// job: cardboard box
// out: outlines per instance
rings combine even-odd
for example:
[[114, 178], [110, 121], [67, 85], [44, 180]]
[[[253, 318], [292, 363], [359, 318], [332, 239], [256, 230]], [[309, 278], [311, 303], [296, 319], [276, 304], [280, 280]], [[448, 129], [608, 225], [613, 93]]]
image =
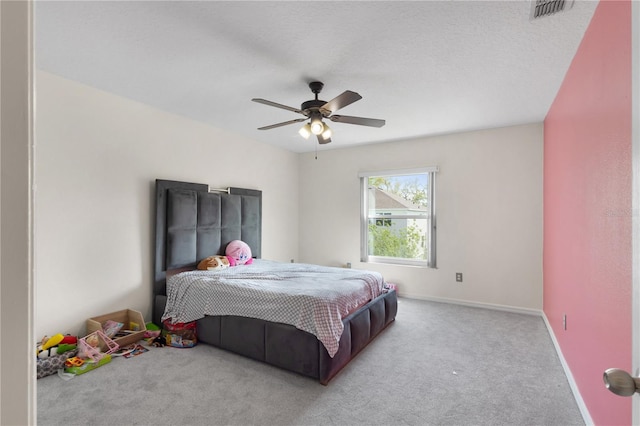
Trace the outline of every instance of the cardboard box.
[[95, 317], [88, 319], [86, 323], [87, 335], [98, 330], [102, 330], [102, 325], [108, 320], [119, 322], [124, 324], [122, 330], [126, 331], [128, 335], [111, 339], [121, 347], [125, 347], [135, 343], [142, 339], [146, 330], [145, 322], [141, 313], [137, 311], [129, 309], [123, 310]]

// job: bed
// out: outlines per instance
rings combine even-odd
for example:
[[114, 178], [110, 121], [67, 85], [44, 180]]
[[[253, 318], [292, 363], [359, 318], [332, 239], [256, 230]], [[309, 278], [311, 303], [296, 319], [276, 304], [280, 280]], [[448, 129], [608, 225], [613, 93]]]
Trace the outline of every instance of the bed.
[[[182, 272], [193, 270], [201, 259], [216, 254], [224, 254], [225, 247], [232, 240], [242, 240], [249, 245], [256, 265], [264, 264], [261, 259], [262, 207], [262, 191], [231, 187], [226, 190], [209, 190], [209, 185], [156, 179], [155, 186], [156, 204], [153, 321], [159, 325], [167, 304], [167, 278]], [[394, 321], [397, 311], [397, 295], [393, 289], [385, 289], [377, 295], [341, 318], [342, 333], [330, 353], [317, 336], [287, 323], [240, 315], [206, 315], [196, 321], [199, 341], [315, 379], [325, 385], [354, 357], [383, 330]]]

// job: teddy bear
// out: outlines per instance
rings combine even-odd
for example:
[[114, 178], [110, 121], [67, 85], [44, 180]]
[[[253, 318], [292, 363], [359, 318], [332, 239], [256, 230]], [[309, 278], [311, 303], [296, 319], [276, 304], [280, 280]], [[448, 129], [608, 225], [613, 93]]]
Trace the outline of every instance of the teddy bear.
[[213, 255], [215, 256], [210, 256], [206, 258], [199, 262], [197, 269], [202, 270], [218, 270], [226, 268], [230, 266], [230, 261], [227, 256], [217, 255]]
[[229, 259], [231, 266], [242, 265], [249, 265], [253, 262], [251, 250], [249, 246], [244, 242], [240, 240], [233, 240], [228, 244], [226, 248], [225, 253]]

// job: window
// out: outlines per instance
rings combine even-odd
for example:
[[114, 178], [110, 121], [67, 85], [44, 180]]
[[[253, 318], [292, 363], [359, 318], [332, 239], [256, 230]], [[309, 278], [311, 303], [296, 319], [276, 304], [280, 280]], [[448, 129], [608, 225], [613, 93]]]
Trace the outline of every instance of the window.
[[434, 196], [436, 167], [418, 169], [360, 173], [362, 210], [361, 225], [361, 262], [377, 262], [436, 267], [435, 238], [435, 209]]

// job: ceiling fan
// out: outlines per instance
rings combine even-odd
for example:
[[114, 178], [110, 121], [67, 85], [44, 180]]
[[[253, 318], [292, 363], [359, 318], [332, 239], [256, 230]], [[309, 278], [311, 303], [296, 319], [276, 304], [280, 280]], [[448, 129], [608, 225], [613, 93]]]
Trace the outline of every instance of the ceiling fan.
[[322, 82], [314, 81], [309, 83], [309, 87], [315, 95], [315, 99], [303, 102], [300, 109], [288, 106], [259, 98], [253, 98], [252, 101], [302, 114], [306, 118], [299, 118], [258, 128], [258, 130], [266, 130], [309, 120], [298, 132], [308, 140], [311, 134], [316, 134], [319, 144], [326, 144], [331, 142], [332, 131], [327, 124], [322, 121], [325, 118], [335, 122], [360, 125], [374, 127], [381, 127], [385, 125], [385, 120], [341, 115], [334, 115], [334, 112], [363, 98], [358, 93], [348, 90], [328, 102], [318, 99], [318, 94], [321, 92], [324, 85]]

